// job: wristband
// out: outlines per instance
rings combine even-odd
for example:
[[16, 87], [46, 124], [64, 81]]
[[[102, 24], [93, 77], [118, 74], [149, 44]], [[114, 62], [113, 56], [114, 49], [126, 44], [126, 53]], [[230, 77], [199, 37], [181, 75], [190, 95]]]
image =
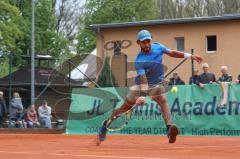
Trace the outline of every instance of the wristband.
[[140, 96], [145, 96], [143, 97], [147, 96], [147, 93], [142, 91], [140, 92]]
[[192, 54], [186, 53], [184, 53], [184, 58], [188, 59], [192, 57]]

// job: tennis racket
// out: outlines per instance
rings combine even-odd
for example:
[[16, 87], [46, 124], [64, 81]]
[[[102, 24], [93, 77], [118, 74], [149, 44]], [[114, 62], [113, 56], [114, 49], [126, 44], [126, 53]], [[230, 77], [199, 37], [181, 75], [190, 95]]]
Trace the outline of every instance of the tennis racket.
[[125, 112], [121, 113], [116, 116], [115, 116], [107, 121], [106, 126], [107, 130], [111, 132], [118, 131], [122, 129], [127, 126], [128, 122], [130, 121], [133, 110], [139, 105], [136, 104], [134, 105], [133, 105], [130, 109]]

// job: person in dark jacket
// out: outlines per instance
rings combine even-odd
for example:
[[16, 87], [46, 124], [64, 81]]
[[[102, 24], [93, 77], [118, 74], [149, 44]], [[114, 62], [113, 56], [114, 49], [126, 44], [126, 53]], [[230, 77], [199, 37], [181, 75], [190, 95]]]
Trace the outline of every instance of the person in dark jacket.
[[221, 72], [222, 74], [220, 78], [219, 76], [218, 82], [232, 82], [232, 77], [229, 73], [228, 75], [228, 67], [226, 66], [221, 66]]
[[171, 79], [170, 77], [169, 85], [185, 85], [185, 82], [182, 80], [181, 79], [178, 74], [179, 73], [174, 72], [176, 73], [173, 73], [173, 77]]
[[4, 115], [7, 111], [6, 107], [6, 103], [3, 96], [3, 92], [1, 90], [0, 93], [0, 127], [1, 129]]
[[207, 63], [203, 63], [202, 66], [203, 72], [204, 73], [200, 74], [199, 79], [199, 84], [200, 88], [204, 88], [204, 84], [209, 84], [216, 83], [216, 79], [214, 74], [209, 72], [209, 65]]
[[238, 84], [240, 84], [240, 74], [239, 74], [236, 81], [234, 81]]
[[193, 75], [194, 76], [191, 76], [189, 80], [189, 84], [195, 84], [199, 85], [199, 71], [196, 69], [195, 68]]
[[21, 117], [23, 110], [23, 106], [22, 101], [20, 97], [19, 93], [15, 92], [13, 93], [13, 97], [10, 102], [9, 109], [10, 126], [11, 127], [23, 127], [22, 120], [22, 115]]

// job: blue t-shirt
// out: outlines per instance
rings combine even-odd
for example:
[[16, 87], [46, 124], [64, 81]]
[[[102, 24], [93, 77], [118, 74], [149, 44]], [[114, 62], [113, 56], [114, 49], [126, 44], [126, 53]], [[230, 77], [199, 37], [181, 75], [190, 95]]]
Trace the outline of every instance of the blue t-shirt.
[[137, 73], [137, 77], [135, 78], [135, 82], [138, 86], [140, 83], [140, 79], [139, 75], [146, 75], [148, 82], [149, 85], [154, 85], [160, 82], [164, 79], [164, 68], [162, 62], [162, 58], [163, 54], [168, 54], [170, 50], [163, 45], [159, 43], [154, 43], [152, 44], [151, 45], [151, 49], [150, 53], [146, 54], [141, 52], [139, 52], [135, 60], [135, 68]]

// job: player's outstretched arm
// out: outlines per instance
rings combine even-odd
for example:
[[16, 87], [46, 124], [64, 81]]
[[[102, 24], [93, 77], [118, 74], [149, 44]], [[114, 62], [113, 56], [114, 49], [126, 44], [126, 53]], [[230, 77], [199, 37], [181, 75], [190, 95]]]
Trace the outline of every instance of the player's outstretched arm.
[[202, 57], [201, 57], [197, 55], [192, 55], [188, 53], [186, 53], [179, 51], [174, 50], [170, 50], [168, 54], [167, 55], [171, 57], [178, 58], [190, 58], [194, 60], [199, 63], [201, 63], [203, 61]]

